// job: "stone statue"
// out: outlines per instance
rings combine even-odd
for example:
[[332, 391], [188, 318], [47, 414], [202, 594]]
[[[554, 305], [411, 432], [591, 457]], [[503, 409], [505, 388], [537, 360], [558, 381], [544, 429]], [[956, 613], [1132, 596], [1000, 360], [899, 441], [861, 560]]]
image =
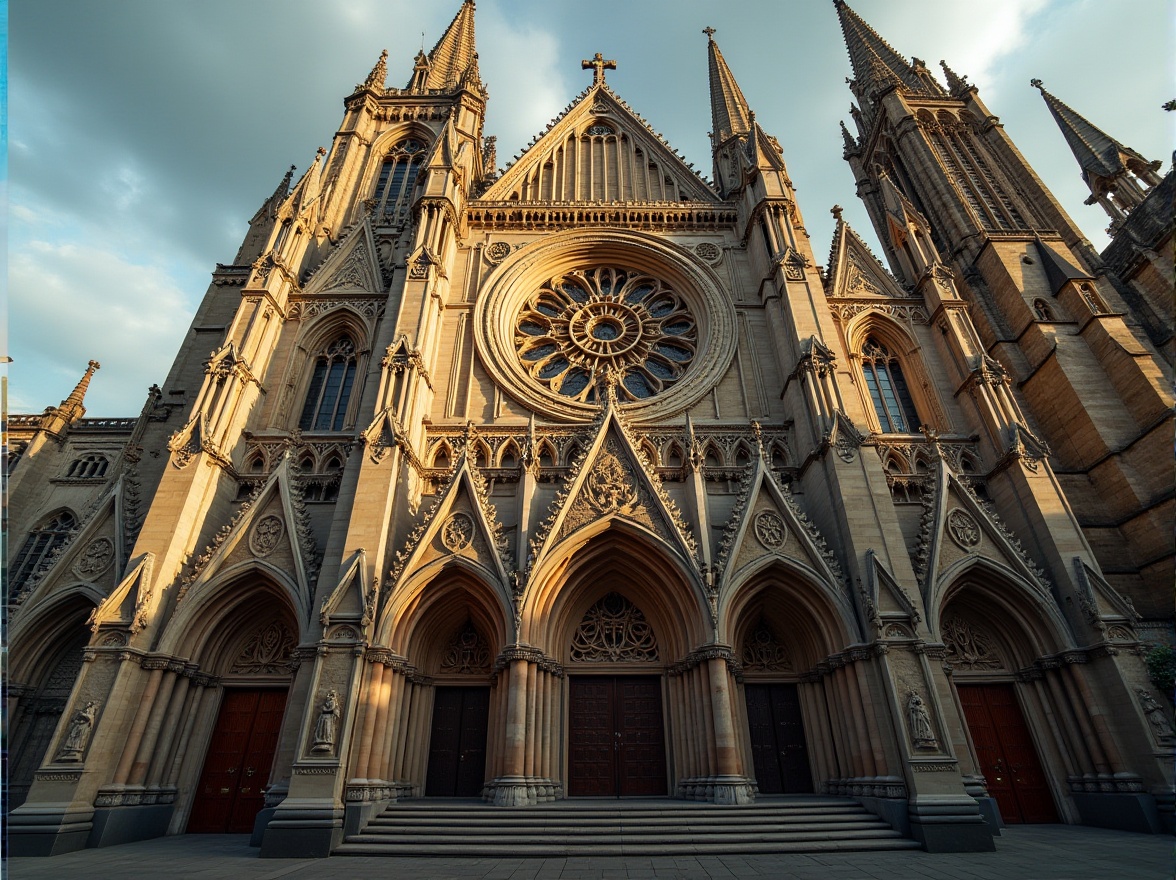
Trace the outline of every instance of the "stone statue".
[[98, 710], [98, 703], [94, 701], [89, 701], [78, 710], [71, 719], [65, 738], [55, 760], [59, 762], [76, 762], [80, 761], [91, 734]]
[[907, 707], [910, 735], [916, 748], [925, 749], [932, 749], [937, 747], [937, 741], [933, 731], [929, 715], [922, 699], [917, 692], [911, 691], [908, 698]]
[[323, 702], [314, 732], [313, 743], [311, 751], [318, 754], [329, 753], [333, 750], [336, 741], [339, 712], [338, 697], [336, 691], [330, 690]]
[[1173, 730], [1166, 711], [1155, 699], [1148, 690], [1140, 688], [1137, 692], [1141, 706], [1147, 719], [1150, 724], [1157, 739], [1162, 742], [1167, 742], [1173, 738]]

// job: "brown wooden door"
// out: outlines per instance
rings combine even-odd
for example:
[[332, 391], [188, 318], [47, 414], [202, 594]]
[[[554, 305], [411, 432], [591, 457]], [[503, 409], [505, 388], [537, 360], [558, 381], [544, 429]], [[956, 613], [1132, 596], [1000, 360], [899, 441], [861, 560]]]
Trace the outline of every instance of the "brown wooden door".
[[1059, 822], [1047, 780], [1037, 755], [1031, 735], [1017, 701], [1014, 687], [1010, 684], [961, 685], [957, 689], [982, 773], [985, 777], [989, 793], [997, 800], [1003, 820], [1009, 824]]
[[745, 690], [755, 772], [760, 792], [765, 794], [796, 793], [811, 793], [813, 789], [798, 693], [796, 684], [747, 684]]
[[252, 831], [255, 818], [264, 805], [264, 789], [267, 784], [281, 728], [287, 695], [286, 691], [269, 689], [227, 689], [206, 756], [187, 829], [188, 833], [248, 833]]
[[569, 796], [658, 796], [667, 793], [664, 735], [660, 679], [653, 677], [593, 677], [570, 678]]
[[438, 687], [435, 691], [432, 730], [426, 780], [426, 796], [475, 797], [481, 794], [485, 780], [485, 757], [489, 703], [489, 687]]

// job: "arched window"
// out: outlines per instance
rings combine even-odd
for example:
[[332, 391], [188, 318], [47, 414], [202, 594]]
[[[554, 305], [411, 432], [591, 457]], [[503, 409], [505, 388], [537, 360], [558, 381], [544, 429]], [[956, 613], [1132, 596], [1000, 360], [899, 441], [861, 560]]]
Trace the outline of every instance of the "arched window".
[[409, 207], [412, 190], [425, 154], [425, 143], [416, 139], [408, 139], [394, 146], [382, 163], [374, 194], [375, 207], [378, 214], [400, 214]]
[[1035, 299], [1033, 305], [1033, 309], [1038, 320], [1045, 321], [1051, 321], [1052, 317], [1048, 306], [1043, 299]]
[[81, 479], [99, 478], [105, 475], [108, 465], [108, 459], [103, 455], [94, 453], [82, 456], [74, 460], [70, 465], [66, 475], [68, 478]]
[[29, 579], [45, 565], [55, 551], [66, 543], [77, 524], [75, 517], [68, 511], [62, 511], [48, 521], [33, 529], [16, 557], [10, 570], [9, 591], [9, 598], [19, 593]]
[[888, 350], [873, 337], [868, 337], [862, 349], [862, 368], [882, 433], [908, 433], [917, 430], [919, 423], [918, 415], [908, 390], [898, 358], [890, 354]]
[[299, 424], [300, 430], [321, 431], [335, 431], [342, 430], [354, 382], [356, 370], [356, 347], [351, 338], [345, 334], [336, 338], [316, 359], [313, 373]]

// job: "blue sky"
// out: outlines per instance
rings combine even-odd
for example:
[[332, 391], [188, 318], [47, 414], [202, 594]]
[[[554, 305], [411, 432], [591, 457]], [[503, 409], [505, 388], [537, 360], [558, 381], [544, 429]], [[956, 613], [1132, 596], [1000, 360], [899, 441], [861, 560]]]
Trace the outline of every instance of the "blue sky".
[[[92, 358], [103, 362], [86, 399], [90, 416], [137, 415], [149, 384], [162, 382], [216, 263], [232, 261], [249, 218], [292, 162], [303, 170], [319, 145], [328, 145], [342, 115], [342, 99], [365, 77], [383, 47], [389, 49], [389, 84], [406, 82], [422, 37], [428, 49], [457, 10], [459, 0], [363, 0], [327, 4], [314, 0], [204, 0], [194, 4], [151, 0], [12, 0], [9, 70], [9, 286], [10, 410], [33, 413], [64, 398]], [[781, 141], [818, 259], [826, 253], [833, 226], [828, 208], [841, 203], [852, 226], [874, 240], [841, 150], [837, 121], [849, 118], [848, 63], [832, 3], [824, 0], [708, 0], [480, 0], [476, 9], [480, 67], [491, 92], [486, 131], [497, 135], [500, 166], [508, 161], [591, 80], [579, 61], [600, 50], [620, 66], [607, 77], [615, 90], [709, 177], [705, 25], [710, 25], [760, 123]], [[1173, 4], [1167, 0], [861, 0], [850, 4], [899, 51], [937, 68], [941, 58], [980, 87], [981, 96], [1096, 248], [1106, 243], [1102, 210], [1086, 206], [1078, 169], [1030, 79], [1039, 76], [1051, 91], [1121, 141], [1168, 166], [1175, 118], [1159, 108], [1176, 94], [1172, 76]]]

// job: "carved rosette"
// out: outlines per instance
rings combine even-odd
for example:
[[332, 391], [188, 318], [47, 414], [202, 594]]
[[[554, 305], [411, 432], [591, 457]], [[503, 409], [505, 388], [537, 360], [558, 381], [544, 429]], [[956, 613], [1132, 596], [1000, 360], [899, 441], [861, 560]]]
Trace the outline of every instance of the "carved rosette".
[[74, 563], [73, 570], [77, 576], [84, 579], [91, 580], [103, 574], [112, 565], [114, 554], [114, 544], [110, 539], [103, 537], [95, 540], [90, 543]]
[[948, 513], [946, 520], [946, 527], [949, 535], [959, 546], [968, 551], [974, 550], [981, 542], [981, 531], [975, 519], [968, 513], [960, 508], [956, 508]]
[[475, 529], [473, 520], [466, 512], [454, 512], [441, 527], [441, 540], [444, 546], [452, 552], [458, 552], [469, 546], [472, 541]]
[[265, 557], [271, 554], [276, 548], [284, 532], [284, 523], [280, 518], [274, 515], [268, 515], [258, 520], [250, 534], [249, 541], [249, 548], [255, 556]]
[[762, 546], [771, 551], [778, 551], [785, 545], [788, 535], [787, 527], [782, 517], [774, 511], [763, 511], [756, 515], [753, 525], [755, 536]]
[[573, 636], [571, 650], [571, 660], [577, 662], [655, 662], [658, 658], [658, 650], [654, 632], [642, 612], [625, 597], [615, 592], [606, 595], [588, 610]]
[[441, 673], [464, 674], [490, 673], [491, 668], [491, 650], [472, 623], [468, 622], [454, 634], [440, 665]]

